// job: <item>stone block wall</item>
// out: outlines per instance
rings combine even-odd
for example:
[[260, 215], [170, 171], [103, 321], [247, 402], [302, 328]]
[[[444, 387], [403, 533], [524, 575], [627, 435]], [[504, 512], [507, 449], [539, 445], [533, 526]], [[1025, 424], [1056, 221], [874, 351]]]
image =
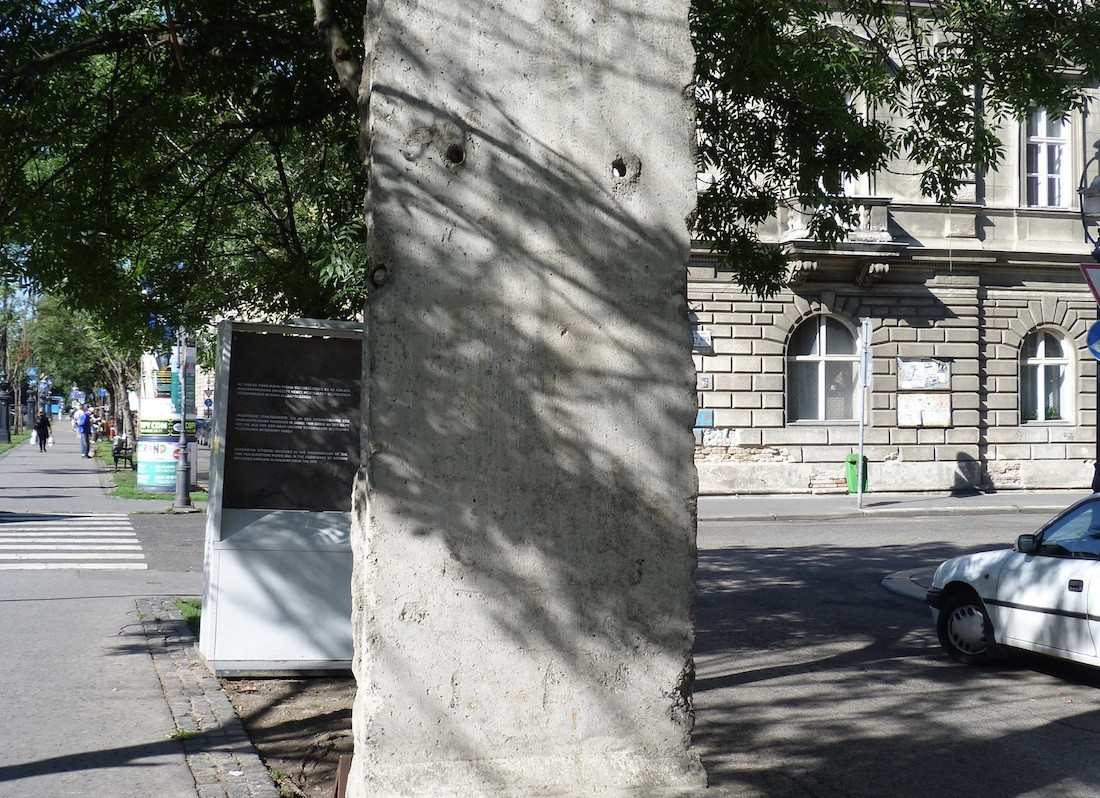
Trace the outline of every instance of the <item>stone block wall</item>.
[[[798, 324], [819, 313], [837, 317], [857, 332], [862, 318], [872, 319], [872, 368], [866, 402], [864, 439], [871, 491], [1062, 487], [1085, 487], [1091, 479], [1095, 445], [1095, 362], [1085, 346], [1085, 334], [1097, 311], [1091, 293], [1066, 270], [1057, 271], [1047, 284], [993, 285], [980, 269], [963, 272], [934, 265], [895, 271], [897, 281], [864, 288], [845, 282], [822, 282], [793, 287], [766, 301], [746, 295], [730, 279], [702, 265], [691, 270], [688, 299], [697, 331], [708, 333], [710, 346], [696, 346], [697, 389], [702, 423], [696, 430], [696, 459], [702, 493], [821, 492], [844, 490], [845, 458], [858, 449], [859, 426], [856, 421], [787, 421], [787, 342]], [[1064, 335], [1077, 355], [1071, 367], [1073, 410], [1067, 421], [1021, 423], [1019, 410], [1020, 346], [1027, 333], [1042, 326]], [[949, 403], [948, 421], [912, 427], [899, 418], [899, 404], [910, 391], [898, 385], [899, 359], [934, 359], [948, 364], [949, 386], [938, 400]]]
[[[984, 440], [990, 481], [999, 487], [1052, 488], [1088, 486], [1088, 466], [1095, 458], [1096, 403], [1096, 361], [1089, 353], [1085, 342], [1088, 328], [1097, 318], [1096, 302], [1088, 292], [1065, 287], [1053, 286], [1041, 292], [1029, 287], [993, 287], [983, 292], [982, 347], [985, 428]], [[1073, 382], [1069, 392], [1072, 402], [1063, 421], [1021, 420], [1019, 408], [1019, 350], [1025, 336], [1037, 328], [1052, 330], [1070, 342], [1075, 353], [1067, 378]]]

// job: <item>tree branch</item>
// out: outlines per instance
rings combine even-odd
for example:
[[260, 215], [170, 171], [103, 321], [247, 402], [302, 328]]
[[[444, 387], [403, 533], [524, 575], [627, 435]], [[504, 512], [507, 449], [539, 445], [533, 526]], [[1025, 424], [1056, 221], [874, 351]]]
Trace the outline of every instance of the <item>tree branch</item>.
[[[277, 54], [293, 53], [303, 46], [315, 44], [310, 39], [272, 26], [225, 20], [204, 20], [200, 22], [173, 22], [166, 24], [146, 25], [108, 31], [101, 34], [77, 41], [31, 60], [0, 74], [0, 86], [12, 84], [24, 77], [44, 72], [57, 65], [78, 60], [88, 56], [119, 52], [136, 45], [148, 50], [172, 45], [172, 37], [183, 31], [185, 35], [177, 39], [179, 46], [185, 50], [193, 49], [212, 58], [236, 57], [239, 48], [233, 51], [215, 47], [202, 48], [189, 42], [186, 32], [196, 34], [205, 31], [262, 33], [272, 39], [272, 44], [282, 42], [283, 46], [270, 48]], [[268, 53], [268, 48], [252, 47], [253, 51]]]
[[353, 54], [341, 28], [336, 20], [332, 0], [313, 0], [315, 15], [314, 26], [321, 35], [342, 88], [353, 98], [357, 98], [362, 75], [362, 66]]

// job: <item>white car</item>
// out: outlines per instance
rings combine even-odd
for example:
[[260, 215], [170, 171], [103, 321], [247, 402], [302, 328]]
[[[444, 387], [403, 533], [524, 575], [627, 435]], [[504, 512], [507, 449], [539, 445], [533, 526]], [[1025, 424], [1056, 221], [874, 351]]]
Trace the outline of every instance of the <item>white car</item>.
[[1019, 536], [1013, 549], [983, 552], [949, 559], [938, 567], [927, 595], [942, 646], [953, 660], [967, 664], [985, 664], [1006, 654], [1005, 648], [1023, 649], [1091, 665], [1100, 664], [1100, 492], [1074, 504], [1034, 533]]

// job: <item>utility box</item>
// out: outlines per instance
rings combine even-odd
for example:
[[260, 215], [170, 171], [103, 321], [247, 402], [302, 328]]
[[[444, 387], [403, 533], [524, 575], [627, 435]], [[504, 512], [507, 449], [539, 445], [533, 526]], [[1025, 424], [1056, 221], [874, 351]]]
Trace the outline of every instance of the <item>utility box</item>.
[[859, 487], [859, 455], [854, 452], [846, 456], [845, 465], [847, 487], [848, 493], [852, 493], [867, 492], [868, 480], [868, 462], [866, 456], [863, 457], [862, 486]]

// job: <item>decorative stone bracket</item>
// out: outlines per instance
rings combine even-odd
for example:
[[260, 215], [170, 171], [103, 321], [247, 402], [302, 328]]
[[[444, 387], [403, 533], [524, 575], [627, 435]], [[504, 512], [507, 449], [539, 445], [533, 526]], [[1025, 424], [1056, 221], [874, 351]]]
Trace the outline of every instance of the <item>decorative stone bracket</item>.
[[886, 262], [875, 262], [865, 261], [858, 266], [854, 281], [857, 286], [863, 288], [873, 287], [889, 270], [890, 264]]
[[805, 283], [811, 271], [815, 271], [818, 265], [817, 261], [807, 260], [793, 260], [788, 262], [788, 267], [786, 281], [787, 286], [799, 286]]

